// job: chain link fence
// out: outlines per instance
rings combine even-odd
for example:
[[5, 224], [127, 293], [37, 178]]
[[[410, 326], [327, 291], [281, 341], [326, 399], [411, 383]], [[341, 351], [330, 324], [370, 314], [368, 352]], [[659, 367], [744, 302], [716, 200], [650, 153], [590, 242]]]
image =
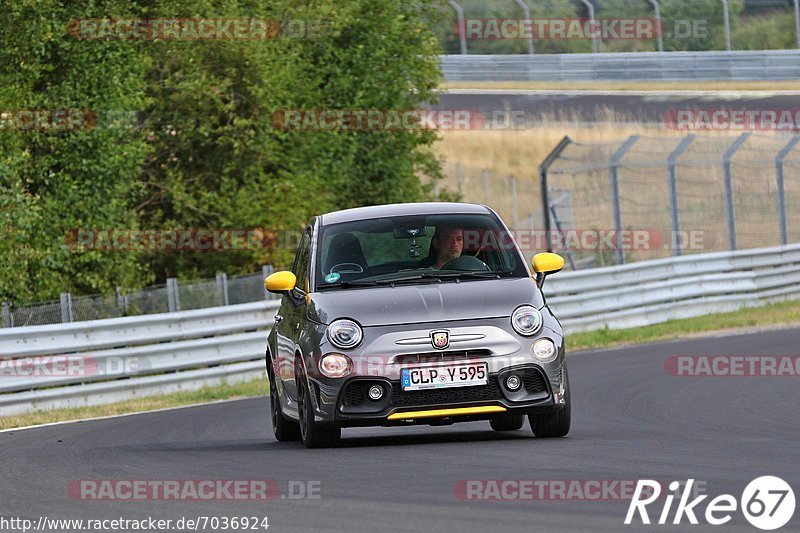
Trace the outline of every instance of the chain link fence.
[[174, 278], [168, 279], [166, 283], [127, 293], [118, 290], [116, 295], [97, 295], [73, 296], [69, 293], [62, 293], [60, 299], [43, 302], [31, 306], [16, 307], [6, 301], [2, 305], [2, 327], [18, 327], [82, 321], [138, 315], [163, 313], [253, 302], [275, 297], [264, 290], [263, 281], [274, 269], [267, 265], [262, 268], [262, 272], [228, 277], [225, 273], [218, 274], [215, 279], [180, 283]]
[[[769, 135], [747, 132], [738, 137], [702, 135], [666, 138], [633, 136], [623, 141], [604, 144], [582, 144], [565, 139], [549, 166], [544, 164], [539, 173], [546, 186], [542, 192], [542, 206], [549, 206], [542, 223], [548, 237], [552, 248], [567, 255], [572, 268], [604, 266], [680, 255], [783, 245], [800, 241], [800, 135]], [[566, 201], [570, 207], [570, 217], [563, 217], [557, 205]]]

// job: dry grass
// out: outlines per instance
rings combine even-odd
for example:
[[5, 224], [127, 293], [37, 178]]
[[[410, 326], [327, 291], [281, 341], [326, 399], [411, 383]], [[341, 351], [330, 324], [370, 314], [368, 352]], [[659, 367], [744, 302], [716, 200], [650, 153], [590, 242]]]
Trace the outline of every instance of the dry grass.
[[458, 81], [456, 82], [443, 82], [439, 87], [444, 90], [453, 89], [483, 89], [487, 90], [500, 89], [556, 90], [631, 91], [699, 91], [703, 90], [750, 91], [772, 91], [785, 90], [798, 91], [798, 85], [797, 81], [742, 81], [720, 82], [713, 81], [669, 82], [633, 82], [629, 81], [611, 82], [568, 82], [504, 81]]

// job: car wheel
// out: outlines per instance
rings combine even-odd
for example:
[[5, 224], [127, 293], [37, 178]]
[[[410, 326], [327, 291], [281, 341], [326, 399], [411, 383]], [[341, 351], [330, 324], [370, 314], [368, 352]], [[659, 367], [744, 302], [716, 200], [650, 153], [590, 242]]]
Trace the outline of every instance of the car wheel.
[[554, 412], [536, 415], [528, 415], [529, 423], [534, 435], [539, 438], [553, 438], [564, 437], [569, 433], [571, 424], [571, 411], [570, 388], [568, 376], [565, 366], [564, 372], [564, 376], [566, 388], [565, 395], [565, 404], [563, 408]]
[[490, 424], [493, 430], [498, 431], [512, 431], [519, 430], [524, 425], [524, 415], [518, 414], [502, 414], [494, 417], [490, 420]]
[[300, 428], [299, 424], [286, 418], [283, 414], [280, 405], [280, 401], [275, 382], [275, 378], [272, 369], [268, 367], [270, 364], [268, 355], [267, 365], [268, 369], [270, 406], [272, 425], [273, 430], [276, 440], [283, 442], [290, 441], [297, 441], [301, 439]]
[[305, 376], [302, 372], [302, 364], [296, 364], [296, 373], [298, 396], [298, 409], [300, 432], [303, 443], [308, 448], [320, 448], [333, 447], [339, 443], [341, 435], [341, 428], [324, 428], [317, 424], [314, 419], [314, 410], [311, 396]]

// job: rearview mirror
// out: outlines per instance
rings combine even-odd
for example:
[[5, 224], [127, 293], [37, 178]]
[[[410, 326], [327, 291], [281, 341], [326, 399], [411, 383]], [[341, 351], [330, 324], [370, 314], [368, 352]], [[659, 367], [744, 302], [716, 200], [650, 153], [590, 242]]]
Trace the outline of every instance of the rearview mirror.
[[564, 267], [564, 260], [560, 255], [552, 253], [539, 253], [534, 256], [532, 260], [532, 266], [537, 275], [536, 280], [540, 288], [542, 288], [547, 275], [559, 272]]
[[267, 277], [264, 281], [264, 285], [267, 291], [276, 294], [282, 294], [291, 291], [295, 288], [297, 280], [295, 275], [289, 271], [278, 271]]

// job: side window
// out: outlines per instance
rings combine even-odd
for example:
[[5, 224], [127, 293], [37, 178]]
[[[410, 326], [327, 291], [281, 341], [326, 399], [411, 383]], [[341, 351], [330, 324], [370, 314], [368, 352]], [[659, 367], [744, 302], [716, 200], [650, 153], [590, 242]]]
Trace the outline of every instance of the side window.
[[297, 287], [307, 293], [309, 285], [310, 247], [310, 234], [306, 232], [300, 242], [292, 271], [295, 275], [297, 279]]

